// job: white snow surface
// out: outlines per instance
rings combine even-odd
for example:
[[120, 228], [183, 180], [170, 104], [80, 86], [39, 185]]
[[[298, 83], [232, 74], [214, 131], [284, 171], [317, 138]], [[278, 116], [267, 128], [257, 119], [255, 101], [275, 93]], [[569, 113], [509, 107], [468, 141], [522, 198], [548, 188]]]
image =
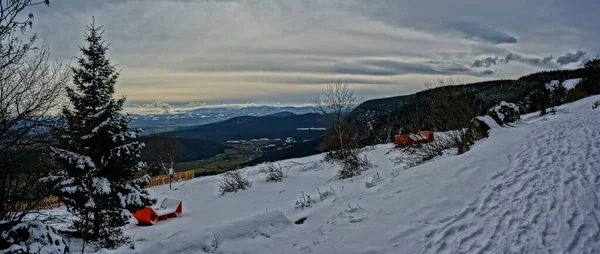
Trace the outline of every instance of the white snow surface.
[[576, 85], [580, 83], [582, 79], [581, 78], [578, 78], [574, 79], [570, 79], [563, 81], [562, 85], [568, 90], [574, 89]]
[[[115, 250], [100, 250], [103, 253], [409, 253], [600, 253], [600, 198], [600, 111], [591, 109], [591, 104], [600, 98], [596, 96], [558, 107], [558, 114], [544, 116], [526, 115], [512, 127], [495, 127], [488, 138], [477, 142], [469, 152], [461, 155], [447, 155], [403, 171], [391, 161], [399, 151], [388, 152], [394, 145], [378, 145], [366, 152], [375, 166], [359, 176], [345, 180], [333, 180], [340, 165], [323, 162], [323, 154], [279, 162], [289, 176], [276, 183], [267, 183], [259, 172], [260, 166], [248, 168], [246, 172], [253, 183], [251, 188], [222, 196], [216, 194], [218, 176], [206, 177], [173, 184], [173, 191], [167, 186], [150, 188], [151, 194], [160, 199], [168, 197], [183, 200], [183, 216], [162, 221], [151, 227], [132, 226], [126, 232], [135, 239], [134, 248], [128, 245]], [[303, 193], [317, 202], [301, 210], [293, 208]], [[308, 218], [300, 225], [290, 223], [304, 217]]]
[[494, 129], [501, 128], [495, 120], [490, 116], [486, 115], [487, 116], [481, 116], [475, 117], [479, 120], [485, 123], [490, 129]]
[[[580, 83], [582, 79], [580, 78], [577, 78], [573, 79], [569, 79], [562, 82], [562, 86], [568, 90], [574, 89], [576, 85]], [[557, 80], [553, 80], [546, 84], [546, 88], [549, 89], [554, 90], [559, 85], [559, 81]]]

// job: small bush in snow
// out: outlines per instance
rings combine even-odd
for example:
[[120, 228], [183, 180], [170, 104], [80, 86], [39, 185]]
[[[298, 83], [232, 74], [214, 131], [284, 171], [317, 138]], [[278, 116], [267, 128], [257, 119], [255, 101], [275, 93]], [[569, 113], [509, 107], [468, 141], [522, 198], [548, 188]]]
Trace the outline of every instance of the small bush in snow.
[[210, 240], [208, 244], [207, 244], [203, 247], [203, 251], [207, 253], [216, 253], [219, 247], [220, 243], [219, 239], [216, 234], [213, 234], [213, 238], [211, 239]]
[[251, 182], [246, 178], [248, 177], [243, 176], [244, 170], [231, 170], [233, 171], [228, 171], [222, 174], [221, 174], [220, 178], [218, 182], [218, 192], [222, 195], [226, 193], [235, 192], [251, 187]]
[[265, 174], [265, 180], [268, 182], [278, 182], [282, 181], [283, 178], [287, 177], [287, 173], [284, 173], [282, 168], [280, 164], [270, 163], [265, 164], [260, 170], [261, 173]]
[[335, 195], [335, 192], [332, 187], [328, 190], [323, 192], [322, 193], [318, 187], [317, 189], [318, 193], [321, 201], [324, 201], [327, 197]]
[[315, 201], [311, 199], [312, 198], [308, 195], [305, 195], [303, 191], [301, 196], [298, 201], [297, 199], [295, 206], [295, 209], [301, 209], [308, 208], [312, 207], [311, 203], [316, 203]]
[[338, 172], [337, 178], [341, 179], [345, 179], [353, 177], [361, 174], [365, 170], [371, 167], [372, 165], [368, 157], [365, 155], [361, 157], [358, 150], [354, 150], [346, 156], [346, 157], [342, 162], [342, 168]]
[[310, 171], [308, 170], [313, 170], [317, 171], [320, 170], [321, 165], [320, 164], [316, 162], [311, 162], [313, 163], [307, 163], [302, 166], [298, 171], [303, 172]]
[[600, 105], [600, 101], [595, 101], [597, 102], [594, 102], [593, 106], [592, 104], [592, 109], [597, 109]]
[[464, 135], [462, 130], [458, 131], [451, 131], [436, 135], [436, 141], [429, 143], [416, 144], [402, 148], [398, 156], [395, 160], [395, 164], [400, 165], [406, 168], [414, 167], [443, 154], [446, 150], [459, 147], [460, 144]]
[[442, 151], [437, 151], [437, 149], [433, 149], [429, 146], [416, 145], [403, 148], [401, 153], [396, 157], [394, 161], [396, 165], [400, 165], [405, 168], [410, 168], [421, 164], [427, 161], [432, 159], [437, 156], [442, 154]]

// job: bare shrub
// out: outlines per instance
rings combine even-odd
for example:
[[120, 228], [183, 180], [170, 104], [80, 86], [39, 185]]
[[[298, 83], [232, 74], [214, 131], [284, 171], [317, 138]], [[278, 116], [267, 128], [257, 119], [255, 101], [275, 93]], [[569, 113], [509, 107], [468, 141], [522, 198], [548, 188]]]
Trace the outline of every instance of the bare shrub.
[[323, 115], [330, 124], [333, 131], [336, 137], [336, 141], [339, 145], [337, 150], [343, 154], [348, 147], [348, 144], [344, 142], [344, 136], [348, 134], [347, 129], [349, 125], [343, 119], [359, 104], [359, 100], [355, 94], [354, 90], [349, 87], [347, 82], [343, 83], [340, 81], [328, 85], [323, 91], [323, 95], [315, 97], [313, 101], [315, 105], [315, 109], [316, 113]]
[[468, 126], [473, 117], [477, 116], [477, 113], [473, 106], [475, 103], [475, 98], [463, 91], [454, 89], [450, 90], [450, 86], [460, 85], [462, 83], [459, 79], [447, 78], [445, 79], [441, 78], [437, 80], [437, 84], [427, 83], [425, 85], [430, 91], [427, 98], [427, 102], [430, 112], [427, 117], [434, 127], [436, 131], [441, 131], [445, 133], [444, 143], [451, 143], [452, 147], [457, 147], [465, 134]]
[[303, 166], [297, 171], [303, 172], [310, 171], [308, 170], [313, 170], [317, 171], [320, 170], [321, 166], [319, 163], [315, 162], [311, 162], [311, 163], [300, 164]]
[[[324, 151], [328, 151], [325, 155], [325, 161], [332, 162], [338, 161], [339, 162], [343, 161], [354, 153], [361, 151], [366, 149], [361, 149], [358, 140], [358, 132], [355, 127], [348, 123], [344, 122], [344, 130], [340, 137], [334, 133], [328, 133], [324, 138], [324, 142], [320, 145], [320, 149]], [[344, 144], [344, 147], [341, 147], [340, 144]]]
[[203, 251], [207, 253], [216, 253], [220, 245], [220, 241], [217, 235], [215, 234], [213, 234], [213, 238], [209, 240], [205, 246], [203, 246]]
[[[63, 87], [69, 82], [70, 72], [66, 66], [50, 62], [50, 50], [44, 45], [19, 59], [19, 63], [0, 68], [0, 221], [21, 221], [25, 215], [47, 196], [53, 185], [40, 184], [40, 179], [47, 175], [51, 166], [42, 153], [53, 142], [51, 132], [60, 122], [58, 117], [52, 117], [60, 108], [63, 102], [61, 95], [63, 91]], [[0, 52], [8, 45], [0, 43]], [[0, 64], [8, 59], [0, 58]]]
[[49, 5], [49, 0], [1, 0], [0, 5], [0, 221], [19, 222], [46, 197], [53, 186], [46, 186], [39, 181], [47, 172], [50, 166], [40, 153], [53, 141], [50, 132], [58, 123], [58, 118], [52, 117], [60, 108], [62, 101], [62, 89], [68, 82], [71, 74], [68, 67], [58, 63], [54, 64], [50, 60], [50, 51], [47, 44], [35, 45], [38, 36], [30, 31], [34, 23], [33, 7], [42, 4]]
[[266, 163], [260, 170], [261, 173], [265, 174], [265, 180], [268, 182], [278, 182], [282, 181], [283, 178], [287, 177], [287, 171], [285, 174], [280, 164], [276, 163]]
[[295, 205], [295, 209], [303, 209], [312, 207], [312, 204], [317, 202], [313, 200], [312, 200], [310, 196], [309, 195], [305, 195], [303, 191], [302, 193], [302, 196], [296, 201]]
[[317, 191], [319, 195], [321, 201], [323, 201], [329, 197], [334, 195], [336, 194], [332, 187], [330, 189], [323, 192], [318, 188], [317, 187]]
[[402, 151], [395, 161], [398, 164], [403, 164], [406, 168], [415, 166], [420, 164], [442, 154], [446, 150], [459, 147], [465, 135], [471, 119], [477, 115], [476, 111], [472, 106], [475, 102], [475, 98], [471, 95], [463, 91], [456, 89], [448, 89], [449, 87], [461, 84], [461, 80], [450, 78], [439, 78], [436, 84], [426, 83], [425, 85], [429, 92], [426, 99], [429, 113], [426, 117], [428, 122], [434, 127], [434, 131], [438, 131], [434, 142], [426, 143], [419, 143], [402, 148]]
[[224, 173], [220, 175], [220, 178], [218, 182], [218, 190], [219, 194], [223, 195], [227, 193], [236, 192], [239, 190], [247, 189], [247, 188], [251, 187], [251, 182], [242, 174], [246, 171], [242, 170], [232, 170]]
[[147, 137], [145, 141], [146, 146], [142, 153], [142, 155], [148, 165], [146, 169], [146, 173], [153, 176], [164, 174], [169, 174], [170, 169], [174, 169], [174, 165], [181, 157], [183, 150], [183, 145], [181, 141], [171, 134], [167, 133], [160, 136], [155, 136]]
[[443, 154], [446, 150], [458, 147], [462, 139], [458, 135], [459, 131], [449, 131], [451, 132], [436, 133], [435, 140], [434, 142], [416, 144], [402, 148], [401, 151], [394, 161], [397, 165], [401, 165], [406, 168], [414, 167]]
[[313, 99], [316, 109], [316, 113], [322, 114], [331, 125], [332, 132], [325, 136], [325, 141], [321, 146], [322, 149], [330, 151], [325, 156], [325, 161], [341, 161], [342, 167], [337, 176], [340, 179], [346, 179], [358, 175], [370, 166], [370, 162], [366, 156], [362, 157], [359, 156], [360, 151], [357, 139], [357, 131], [348, 121], [344, 121], [344, 117], [348, 115], [359, 103], [359, 101], [353, 90], [348, 85], [348, 83], [337, 82], [327, 86], [322, 95]]
[[365, 170], [371, 167], [372, 163], [366, 155], [360, 157], [360, 150], [356, 149], [349, 151], [345, 158], [342, 162], [342, 168], [338, 171], [337, 178], [341, 179], [345, 179], [353, 177], [361, 174]]

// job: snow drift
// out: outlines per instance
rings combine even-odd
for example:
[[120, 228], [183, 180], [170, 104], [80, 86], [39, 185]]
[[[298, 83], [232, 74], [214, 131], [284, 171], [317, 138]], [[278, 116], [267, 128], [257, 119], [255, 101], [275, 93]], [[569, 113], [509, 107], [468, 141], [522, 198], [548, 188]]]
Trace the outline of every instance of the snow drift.
[[[198, 253], [203, 252], [210, 253], [217, 252], [220, 246], [234, 240], [241, 240], [254, 239], [258, 237], [266, 238], [270, 238], [274, 235], [294, 226], [294, 224], [280, 211], [272, 211], [245, 218], [214, 228], [204, 230], [204, 232], [196, 230], [191, 226], [174, 233], [157, 242], [153, 242], [146, 244], [142, 241], [140, 241], [141, 248], [135, 248], [135, 244], [133, 246], [125, 246], [115, 251], [119, 253]], [[99, 253], [110, 253], [114, 251], [104, 250]]]

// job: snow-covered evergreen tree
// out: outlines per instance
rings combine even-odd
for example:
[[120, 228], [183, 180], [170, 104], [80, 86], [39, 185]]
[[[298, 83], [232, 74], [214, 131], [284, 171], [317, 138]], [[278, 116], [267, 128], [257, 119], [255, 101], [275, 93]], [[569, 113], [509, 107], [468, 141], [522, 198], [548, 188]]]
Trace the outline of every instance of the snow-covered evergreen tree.
[[78, 59], [78, 66], [73, 68], [75, 86], [67, 89], [68, 97], [72, 105], [63, 109], [65, 127], [62, 133], [57, 134], [58, 145], [50, 149], [58, 170], [50, 179], [56, 180], [60, 186], [58, 195], [67, 206], [80, 220], [73, 225], [85, 240], [99, 240], [104, 246], [112, 247], [123, 242], [122, 227], [129, 222], [130, 216], [128, 210], [135, 210], [151, 204], [155, 202], [143, 188], [149, 177], [139, 175], [146, 164], [139, 160], [140, 152], [144, 145], [136, 140], [141, 130], [129, 130], [129, 116], [121, 114], [125, 98], [115, 100], [113, 96], [117, 79], [119, 74], [106, 56], [107, 47], [102, 39], [102, 29], [91, 24], [84, 35], [89, 46], [79, 48], [84, 56]]

